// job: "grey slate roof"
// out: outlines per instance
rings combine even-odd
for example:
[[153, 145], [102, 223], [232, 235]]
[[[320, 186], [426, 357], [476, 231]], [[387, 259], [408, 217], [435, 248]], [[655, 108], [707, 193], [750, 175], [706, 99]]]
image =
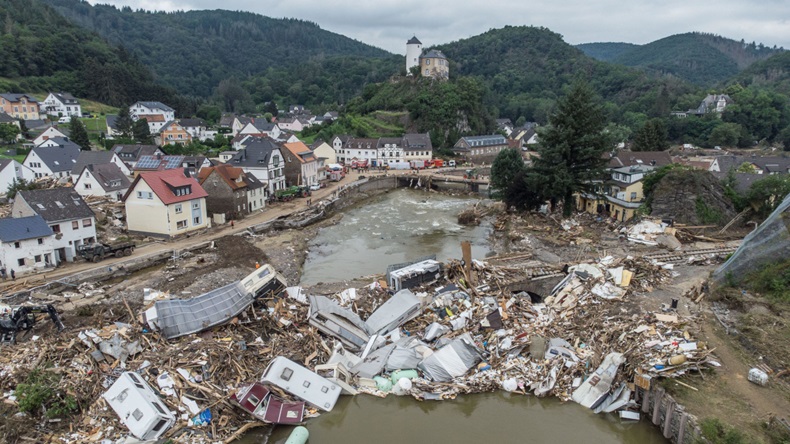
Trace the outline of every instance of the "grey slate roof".
[[244, 180], [247, 184], [248, 189], [256, 189], [265, 188], [263, 187], [267, 186], [251, 173], [245, 173], [245, 177]]
[[251, 122], [255, 128], [263, 132], [269, 132], [273, 130], [275, 125], [274, 123], [267, 122], [266, 119], [260, 118], [262, 119], [257, 119], [253, 122]]
[[14, 93], [4, 93], [0, 95], [0, 96], [10, 102], [18, 102], [22, 97], [27, 98], [28, 102], [39, 103], [35, 98], [31, 96], [26, 94]]
[[403, 142], [403, 138], [382, 137], [378, 139], [377, 148], [384, 148], [386, 144], [387, 145], [394, 145], [398, 147], [401, 147]]
[[38, 214], [42, 217], [49, 223], [84, 218], [91, 218], [95, 217], [94, 213], [77, 192], [72, 188], [62, 188], [19, 191], [18, 195]]
[[233, 122], [235, 119], [235, 115], [231, 114], [226, 114], [228, 115], [222, 115], [221, 120], [220, 118], [219, 126], [225, 128], [229, 128], [232, 126]]
[[267, 167], [272, 153], [276, 149], [280, 149], [281, 145], [269, 138], [256, 138], [243, 149], [238, 151], [234, 157], [226, 163], [238, 167]]
[[141, 156], [153, 156], [156, 152], [158, 148], [156, 145], [140, 145], [142, 144], [122, 145], [119, 144], [112, 147], [111, 151], [115, 152], [124, 162], [136, 162]]
[[24, 121], [27, 128], [31, 130], [40, 129], [45, 129], [49, 126], [50, 126], [48, 122], [46, 120], [42, 119], [29, 119]]
[[423, 58], [438, 58], [447, 59], [447, 57], [440, 51], [435, 49], [431, 49], [427, 51], [420, 57]]
[[4, 158], [0, 158], [0, 171], [4, 170], [13, 160], [14, 159]]
[[139, 103], [144, 106], [151, 109], [159, 109], [163, 111], [174, 111], [174, 109], [160, 102], [156, 101], [141, 101], [135, 103]]
[[185, 118], [178, 121], [181, 126], [186, 128], [197, 127], [205, 127], [206, 123], [201, 119], [197, 118]]
[[74, 143], [59, 137], [48, 140], [58, 143], [58, 146], [44, 147], [35, 147], [30, 152], [35, 152], [48, 167], [52, 172], [58, 172], [71, 171], [81, 151], [79, 146]]
[[673, 163], [671, 155], [666, 151], [637, 151], [633, 152], [629, 151], [621, 151], [609, 160], [608, 168], [617, 168], [626, 166], [647, 165], [658, 167], [666, 166]]
[[720, 171], [716, 174], [721, 177], [725, 176], [732, 169], [736, 169], [745, 163], [753, 164], [765, 174], [777, 173], [778, 174], [786, 174], [790, 173], [790, 158], [773, 156], [769, 157], [764, 157], [734, 156], [728, 155], [726, 156], [720, 156], [716, 158]]
[[53, 231], [42, 217], [38, 215], [19, 218], [0, 218], [0, 241], [5, 242], [14, 242], [27, 239], [51, 236]]
[[7, 124], [16, 122], [18, 120], [13, 117], [1, 111], [0, 112], [0, 123], [4, 123]]
[[69, 93], [61, 92], [59, 93], [50, 93], [54, 96], [63, 104], [66, 105], [78, 104], [78, 100], [71, 94]]
[[116, 124], [118, 117], [117, 115], [108, 115], [110, 114], [106, 115], [106, 125], [114, 130], [117, 130]]
[[93, 175], [102, 187], [105, 192], [118, 191], [128, 189], [131, 183], [129, 179], [116, 164], [112, 163], [88, 165], [86, 167]]
[[81, 151], [76, 161], [73, 166], [72, 171], [73, 174], [80, 174], [85, 167], [89, 165], [107, 164], [110, 163], [115, 153], [111, 151]]
[[403, 135], [404, 142], [403, 143], [404, 150], [427, 150], [432, 151], [432, 143], [430, 137], [428, 133], [411, 133]]
[[457, 150], [464, 150], [467, 148], [460, 144], [463, 140], [470, 148], [504, 145], [508, 144], [506, 138], [501, 135], [498, 134], [494, 135], [472, 136], [462, 137], [453, 148]]
[[414, 36], [406, 42], [408, 43], [406, 44], [423, 44], [416, 38], [418, 37]]

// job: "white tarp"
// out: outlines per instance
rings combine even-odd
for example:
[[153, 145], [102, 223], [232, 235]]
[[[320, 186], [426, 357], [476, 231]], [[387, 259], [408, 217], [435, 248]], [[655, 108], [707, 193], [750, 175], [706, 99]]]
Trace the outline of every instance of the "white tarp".
[[607, 355], [604, 360], [592, 375], [587, 378], [582, 385], [573, 392], [572, 400], [587, 408], [594, 408], [607, 397], [611, 388], [614, 379], [620, 366], [625, 362], [625, 357], [620, 353], [613, 352]]
[[458, 337], [448, 344], [421, 361], [418, 367], [427, 377], [434, 381], [442, 382], [446, 382], [450, 381], [454, 378], [464, 375], [482, 359], [481, 355], [472, 338], [468, 332]]

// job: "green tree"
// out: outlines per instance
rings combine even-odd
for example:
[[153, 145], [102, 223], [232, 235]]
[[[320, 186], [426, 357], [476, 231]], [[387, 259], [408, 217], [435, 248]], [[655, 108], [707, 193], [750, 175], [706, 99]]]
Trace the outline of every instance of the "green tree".
[[20, 129], [16, 125], [10, 124], [0, 124], [0, 141], [8, 143], [13, 143], [16, 139], [16, 138], [20, 133]]
[[593, 91], [585, 81], [577, 80], [571, 87], [567, 94], [558, 101], [556, 113], [550, 117], [549, 125], [540, 132], [541, 147], [539, 150], [540, 156], [536, 161], [532, 172], [534, 181], [543, 181], [542, 193], [552, 203], [552, 208], [560, 201], [564, 202], [563, 211], [565, 216], [570, 216], [574, 208], [574, 193], [584, 191], [593, 191], [593, 180], [604, 178], [606, 162], [604, 155], [611, 147], [611, 142], [604, 130], [606, 124], [601, 106], [597, 100]]
[[137, 142], [144, 144], [152, 144], [153, 142], [148, 123], [146, 119], [142, 118], [133, 123], [132, 131], [133, 139]]
[[15, 178], [9, 185], [7, 189], [7, 196], [9, 199], [13, 199], [18, 191], [31, 190], [36, 189], [40, 186], [35, 182], [30, 182], [25, 179], [17, 179]]
[[73, 142], [80, 146], [81, 150], [90, 151], [91, 149], [91, 145], [87, 131], [84, 125], [80, 119], [76, 117], [72, 117], [69, 124], [70, 138]]
[[736, 146], [739, 141], [742, 129], [742, 126], [736, 123], [731, 123], [727, 122], [715, 127], [711, 132], [709, 139], [710, 146]]
[[219, 107], [212, 105], [202, 105], [197, 109], [196, 116], [205, 120], [211, 123], [218, 123], [221, 118], [222, 113]]
[[667, 128], [663, 119], [655, 118], [647, 121], [634, 136], [632, 151], [662, 151], [668, 148], [667, 136]]
[[116, 121], [116, 130], [120, 133], [119, 137], [125, 139], [133, 139], [133, 128], [134, 122], [131, 117], [128, 107], [123, 107], [119, 109], [118, 115]]
[[[494, 197], [505, 200], [505, 191], [514, 183], [517, 178], [523, 178], [526, 171], [525, 164], [520, 152], [516, 149], [509, 148], [500, 151], [492, 163], [491, 168], [491, 187], [494, 193]], [[505, 202], [512, 206], [515, 202]]]
[[766, 178], [758, 180], [752, 184], [747, 195], [747, 199], [759, 216], [765, 218], [770, 215], [790, 192], [790, 176], [786, 175], [768, 175]]

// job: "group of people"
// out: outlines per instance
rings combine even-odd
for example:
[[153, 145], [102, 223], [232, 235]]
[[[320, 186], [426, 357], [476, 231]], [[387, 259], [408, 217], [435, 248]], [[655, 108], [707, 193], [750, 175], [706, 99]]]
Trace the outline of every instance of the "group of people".
[[[5, 280], [7, 279], [7, 272], [5, 267], [1, 267], [3, 268], [0, 268], [0, 275], [4, 281]], [[13, 269], [10, 270], [10, 275], [12, 280], [15, 280], [15, 270]]]

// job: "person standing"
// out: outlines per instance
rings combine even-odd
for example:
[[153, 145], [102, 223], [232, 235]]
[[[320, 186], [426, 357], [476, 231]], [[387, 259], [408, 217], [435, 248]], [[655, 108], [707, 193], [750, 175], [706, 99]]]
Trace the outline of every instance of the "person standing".
[[12, 280], [15, 280], [15, 271], [16, 270], [12, 269], [11, 268], [10, 273]]
[[234, 220], [231, 220], [230, 223], [231, 229], [235, 228], [234, 227]]

